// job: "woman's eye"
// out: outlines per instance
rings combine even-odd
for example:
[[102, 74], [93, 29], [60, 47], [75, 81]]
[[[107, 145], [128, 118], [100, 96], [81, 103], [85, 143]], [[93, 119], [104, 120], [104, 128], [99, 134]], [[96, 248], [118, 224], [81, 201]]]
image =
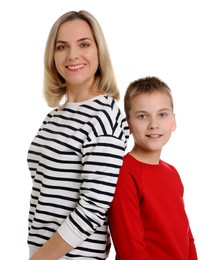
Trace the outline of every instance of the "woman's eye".
[[91, 45], [88, 43], [82, 43], [81, 42], [80, 47], [84, 48], [85, 47], [89, 47]]
[[64, 50], [65, 48], [65, 46], [63, 45], [58, 45], [57, 47], [56, 45], [56, 50]]

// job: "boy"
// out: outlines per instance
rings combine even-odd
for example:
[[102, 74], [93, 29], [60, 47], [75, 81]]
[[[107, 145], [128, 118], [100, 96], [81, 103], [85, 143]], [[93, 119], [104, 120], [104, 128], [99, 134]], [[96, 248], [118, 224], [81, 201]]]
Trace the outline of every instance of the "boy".
[[176, 169], [171, 165], [161, 160], [160, 157], [163, 146], [167, 143], [176, 127], [176, 123], [175, 116], [173, 112], [173, 101], [170, 88], [166, 84], [156, 77], [146, 77], [135, 81], [130, 84], [126, 92], [124, 101], [125, 111], [134, 143], [133, 149], [125, 155], [117, 184], [115, 195], [109, 211], [109, 221], [111, 233], [115, 248], [117, 260], [144, 260], [148, 259], [161, 260], [197, 260], [197, 255], [193, 237], [185, 210], [183, 200], [183, 185]]

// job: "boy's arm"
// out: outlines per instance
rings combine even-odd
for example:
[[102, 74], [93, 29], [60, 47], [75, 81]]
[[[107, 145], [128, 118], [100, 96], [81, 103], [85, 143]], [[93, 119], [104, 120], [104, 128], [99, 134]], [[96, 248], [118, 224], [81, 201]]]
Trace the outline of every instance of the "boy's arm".
[[109, 210], [109, 221], [110, 229], [114, 245], [118, 259], [134, 260], [147, 260], [152, 259], [148, 252], [145, 248], [144, 239], [144, 231], [141, 219], [139, 206], [138, 187], [139, 183], [135, 183], [139, 181], [135, 179], [126, 171], [124, 167], [122, 167], [119, 176], [114, 197]]
[[193, 236], [190, 228], [189, 230], [189, 260], [197, 260], [198, 258], [196, 249]]

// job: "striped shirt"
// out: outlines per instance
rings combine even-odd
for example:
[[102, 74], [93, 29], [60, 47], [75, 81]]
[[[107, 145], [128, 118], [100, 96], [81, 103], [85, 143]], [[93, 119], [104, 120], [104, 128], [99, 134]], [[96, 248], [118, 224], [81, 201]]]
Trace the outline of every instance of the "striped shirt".
[[113, 198], [120, 167], [122, 162], [129, 135], [129, 131], [127, 123], [116, 103], [112, 97], [102, 95], [80, 103], [76, 103], [68, 102], [64, 108], [60, 109], [55, 109], [48, 114], [42, 125], [30, 146], [28, 153], [28, 165], [31, 175], [33, 184], [30, 201], [28, 241], [30, 252], [34, 252], [46, 242], [53, 234], [57, 230], [64, 240], [74, 248], [74, 249], [61, 259], [76, 259], [80, 260], [95, 259], [106, 259], [109, 253], [110, 245], [110, 239], [108, 231], [108, 224], [107, 213], [110, 203]]

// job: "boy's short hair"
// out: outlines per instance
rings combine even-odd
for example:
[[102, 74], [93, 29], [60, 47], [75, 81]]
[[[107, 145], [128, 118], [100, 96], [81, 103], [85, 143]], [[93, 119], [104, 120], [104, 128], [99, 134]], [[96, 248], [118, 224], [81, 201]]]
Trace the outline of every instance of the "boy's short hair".
[[131, 102], [134, 97], [140, 94], [144, 93], [148, 93], [159, 92], [168, 95], [170, 99], [172, 109], [173, 111], [173, 100], [171, 90], [168, 85], [157, 77], [153, 76], [149, 76], [147, 77], [138, 79], [130, 83], [126, 91], [124, 99], [124, 108], [127, 119], [129, 119], [129, 112], [131, 108]]

